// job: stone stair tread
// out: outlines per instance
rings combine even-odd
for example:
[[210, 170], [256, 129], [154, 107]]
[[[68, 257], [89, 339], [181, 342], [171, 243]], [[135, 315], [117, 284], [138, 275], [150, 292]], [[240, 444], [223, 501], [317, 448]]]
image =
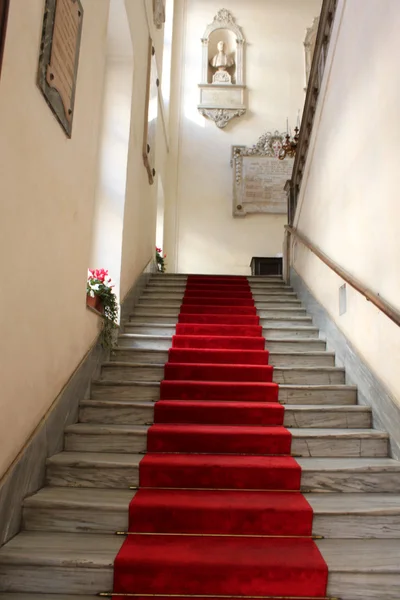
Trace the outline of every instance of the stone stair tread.
[[[112, 511], [126, 510], [135, 492], [131, 490], [91, 488], [79, 488], [53, 487], [47, 486], [23, 502], [25, 507], [80, 508], [99, 508]], [[400, 494], [376, 494], [372, 493], [366, 494], [352, 493], [342, 494], [330, 493], [332, 494], [310, 493], [304, 495], [312, 507], [315, 515], [333, 514], [368, 515], [395, 515], [400, 514]]]
[[[358, 387], [345, 384], [279, 384], [279, 389], [290, 391], [300, 390], [304, 391], [308, 390], [317, 391], [340, 391], [345, 390], [352, 391], [356, 391]], [[138, 385], [147, 386], [160, 386], [159, 382], [145, 382], [130, 380], [113, 380], [101, 379], [99, 380], [93, 380], [92, 384], [106, 387], [109, 386], [123, 386], [127, 385], [132, 386]]]
[[[297, 461], [305, 472], [310, 471], [317, 471], [356, 470], [360, 471], [377, 472], [388, 471], [400, 474], [400, 462], [391, 458], [308, 458], [298, 458]], [[111, 468], [115, 466], [130, 467], [137, 467], [142, 459], [144, 455], [134, 453], [128, 454], [89, 452], [62, 452], [47, 459], [47, 465], [56, 466], [68, 466], [72, 465], [77, 466], [97, 465], [102, 467]]]
[[[355, 429], [333, 428], [329, 429], [321, 428], [288, 428], [294, 438], [370, 438], [387, 439], [389, 435], [385, 432], [378, 431], [375, 429]], [[149, 427], [145, 425], [98, 424], [96, 423], [78, 423], [69, 426], [65, 429], [66, 433], [82, 434], [107, 434], [109, 433], [133, 435], [146, 435]], [[206, 428], [213, 425], [198, 424], [198, 428]], [[227, 425], [214, 425], [223, 429]], [[173, 428], [175, 424], [168, 424], [164, 425]], [[195, 424], [191, 424], [190, 427], [195, 427]], [[238, 428], [242, 426], [234, 425]]]
[[[329, 356], [334, 357], [336, 353], [327, 351], [302, 351], [304, 352], [292, 351], [287, 352], [279, 351], [270, 351], [270, 357], [274, 356], [285, 357], [292, 357], [290, 356], [299, 357], [297, 356], [314, 357]], [[116, 353], [120, 352], [127, 352], [138, 353], [145, 352], [150, 354], [153, 353], [161, 353], [165, 354], [169, 350], [162, 350], [151, 348], [146, 349], [123, 347], [117, 347], [112, 351]], [[108, 361], [111, 362], [119, 362], [117, 361]], [[119, 361], [120, 363], [125, 362], [123, 361]], [[341, 368], [340, 366], [335, 368]]]
[[[274, 366], [274, 371], [284, 371], [299, 370], [309, 372], [323, 371], [332, 372], [345, 372], [344, 368], [335, 366]], [[101, 364], [102, 367], [114, 367], [139, 368], [164, 367], [164, 363], [141, 363], [122, 361], [116, 361], [106, 361]], [[206, 363], [198, 363], [201, 364], [208, 364]], [[196, 364], [194, 363], [187, 363], [190, 364]]]
[[33, 565], [40, 566], [44, 565], [63, 568], [76, 568], [95, 569], [113, 566], [114, 560], [125, 538], [109, 535], [76, 533], [22, 532], [0, 549], [0, 565]]
[[47, 486], [38, 491], [38, 492], [24, 501], [24, 507], [39, 507], [44, 508], [49, 507], [62, 508], [67, 507], [86, 508], [91, 507], [96, 508], [101, 507], [102, 510], [107, 510], [114, 511], [123, 509], [127, 511], [130, 502], [135, 492], [131, 490], [91, 488], [78, 488], [56, 487]]
[[305, 472], [316, 471], [325, 472], [340, 470], [378, 472], [388, 471], [400, 474], [400, 462], [391, 458], [334, 458], [308, 458], [300, 458], [296, 459], [299, 464]]
[[[285, 411], [314, 412], [318, 411], [325, 412], [358, 412], [369, 413], [373, 410], [368, 406], [356, 405], [330, 405], [326, 404], [322, 405], [297, 405], [285, 404]], [[101, 399], [85, 399], [80, 402], [80, 407], [105, 407], [116, 406], [126, 407], [128, 406], [142, 408], [154, 407], [155, 402], [151, 401], [140, 401], [128, 398], [117, 399], [111, 398], [109, 399], [103, 398]]]

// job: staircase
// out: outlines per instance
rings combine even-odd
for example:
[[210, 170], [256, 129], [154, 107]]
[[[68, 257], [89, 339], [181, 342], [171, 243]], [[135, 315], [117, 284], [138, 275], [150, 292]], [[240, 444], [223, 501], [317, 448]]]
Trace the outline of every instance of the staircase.
[[[47, 464], [46, 487], [24, 502], [22, 532], [0, 550], [0, 600], [6, 600], [63, 599], [82, 600], [113, 589], [113, 563], [124, 539], [114, 534], [118, 531], [126, 531], [128, 526], [128, 506], [138, 484], [138, 467], [147, 447], [147, 430], [153, 421], [154, 403], [159, 397], [159, 390], [186, 283], [186, 277], [178, 275], [153, 275], [125, 327], [110, 361], [102, 366], [101, 379], [92, 382], [91, 399], [81, 401], [79, 423], [66, 428], [64, 452], [49, 458]], [[357, 388], [345, 384], [345, 371], [335, 366], [335, 357], [327, 348], [294, 292], [279, 279], [250, 277], [250, 282], [274, 371], [274, 381], [279, 383], [279, 401], [285, 405], [285, 425], [292, 432], [292, 452], [302, 469], [301, 489], [314, 511], [313, 534], [321, 538], [316, 542], [329, 568], [328, 595], [346, 600], [400, 600], [400, 463], [388, 457], [388, 435], [372, 428], [370, 408], [357, 405]]]

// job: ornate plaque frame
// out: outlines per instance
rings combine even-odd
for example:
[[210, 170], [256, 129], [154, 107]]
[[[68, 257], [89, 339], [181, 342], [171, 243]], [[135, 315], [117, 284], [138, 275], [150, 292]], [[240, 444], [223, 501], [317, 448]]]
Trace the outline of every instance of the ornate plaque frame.
[[69, 138], [71, 138], [74, 109], [75, 96], [83, 18], [84, 11], [80, 0], [46, 0], [43, 24], [37, 83], [53, 113]]
[[259, 214], [287, 214], [287, 197], [284, 187], [287, 180], [291, 178], [294, 159], [289, 157], [282, 161], [278, 157], [286, 135], [275, 130], [274, 134], [269, 132], [262, 135], [254, 146], [250, 147], [242, 146], [232, 146], [231, 166], [233, 170], [233, 205], [232, 209], [234, 217], [244, 217], [248, 214], [254, 213]]
[[144, 127], [143, 146], [142, 153], [143, 157], [143, 161], [148, 174], [149, 184], [152, 185], [156, 174], [155, 167], [155, 160], [157, 129], [159, 110], [158, 104], [159, 100], [159, 81], [155, 53], [155, 49], [151, 38], [149, 36], [147, 73], [146, 90]]

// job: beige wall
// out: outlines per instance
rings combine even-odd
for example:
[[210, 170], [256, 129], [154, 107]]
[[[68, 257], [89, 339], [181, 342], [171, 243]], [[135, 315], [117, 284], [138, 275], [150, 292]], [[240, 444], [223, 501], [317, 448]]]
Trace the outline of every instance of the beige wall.
[[[380, 296], [400, 310], [400, 280], [399, 275], [400, 241], [398, 226], [400, 219], [400, 205], [398, 201], [398, 144], [400, 92], [400, 73], [394, 57], [400, 52], [400, 14], [398, 0], [385, 0], [381, 3], [374, 0], [340, 0], [338, 10], [338, 19], [331, 45], [325, 84], [316, 118], [317, 125], [302, 188], [296, 223], [299, 229], [331, 258]], [[294, 266], [314, 295], [325, 307], [343, 332], [400, 404], [400, 381], [397, 373], [400, 360], [400, 329], [355, 291], [349, 288], [346, 314], [338, 316], [338, 289], [343, 282], [317, 259], [299, 245], [295, 251]]]
[[91, 228], [95, 183], [98, 135], [103, 79], [108, 0], [83, 0], [84, 19], [72, 139], [67, 139], [36, 85], [37, 64], [41, 37], [44, 4], [43, 0], [12, 0], [10, 10], [4, 59], [0, 82], [0, 243], [1, 270], [4, 285], [0, 315], [0, 353], [1, 375], [0, 414], [0, 476], [21, 448], [93, 342], [97, 333], [97, 319], [85, 306], [85, 285], [91, 242]]
[[[152, 19], [152, 0], [125, 1], [130, 26], [124, 34], [124, 45], [132, 44], [130, 57], [118, 54], [121, 40], [118, 20], [126, 17], [123, 0], [111, 0], [115, 32], [111, 36], [108, 28], [109, 0], [83, 0], [84, 18], [72, 140], [67, 139], [35, 84], [44, 8], [44, 0], [12, 0], [0, 85], [0, 252], [5, 290], [0, 317], [0, 384], [0, 476], [6, 471], [98, 336], [99, 318], [85, 307], [87, 267], [109, 267], [111, 276], [119, 282], [122, 299], [154, 255], [156, 221], [157, 185], [149, 186], [142, 153], [148, 36], [152, 35], [162, 73], [163, 31], [155, 30]], [[157, 170], [160, 177], [165, 177], [168, 141], [162, 105], [157, 134]], [[107, 178], [123, 137], [126, 171], [126, 190], [123, 165], [118, 165], [118, 181]], [[114, 221], [103, 218], [105, 210], [115, 210]], [[106, 72], [106, 57], [114, 66]], [[109, 191], [106, 180], [117, 189]]]
[[131, 126], [124, 222], [122, 250], [121, 299], [125, 296], [134, 281], [154, 255], [155, 250], [158, 176], [165, 179], [167, 150], [166, 130], [164, 126], [162, 100], [159, 104], [159, 114], [157, 128], [156, 153], [156, 165], [157, 177], [154, 185], [149, 186], [147, 172], [144, 167], [142, 157], [142, 144], [144, 127], [145, 97], [144, 91], [146, 87], [148, 39], [151, 35], [155, 48], [159, 76], [161, 79], [162, 69], [164, 30], [157, 30], [154, 26], [152, 16], [152, 0], [140, 1], [126, 2], [127, 10], [129, 15], [133, 45], [134, 72], [133, 83]]
[[294, 127], [298, 109], [303, 106], [305, 77], [303, 42], [306, 30], [320, 10], [320, 0], [231, 0], [223, 5], [230, 10], [243, 30], [246, 40], [246, 81], [248, 88], [248, 114], [231, 122], [226, 129], [219, 130], [213, 122], [205, 120], [198, 112], [202, 49], [200, 40], [206, 27], [210, 23], [221, 6], [216, 0], [178, 0], [174, 36], [182, 40], [181, 48], [176, 47], [173, 66], [173, 98], [171, 106], [171, 163], [167, 191], [165, 240], [170, 269], [183, 272], [216, 272], [248, 274], [251, 256], [272, 256], [282, 252], [283, 228], [287, 217], [279, 215], [250, 215], [242, 219], [232, 218], [232, 171], [230, 165], [231, 145], [254, 145], [264, 131], [285, 130], [287, 116]]

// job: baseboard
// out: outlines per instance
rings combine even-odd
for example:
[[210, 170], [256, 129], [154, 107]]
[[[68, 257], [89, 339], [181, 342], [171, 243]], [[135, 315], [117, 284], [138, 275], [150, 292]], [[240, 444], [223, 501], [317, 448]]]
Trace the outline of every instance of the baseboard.
[[345, 368], [347, 384], [358, 386], [358, 403], [372, 408], [374, 427], [387, 432], [390, 437], [390, 449], [392, 457], [400, 461], [400, 430], [398, 425], [400, 421], [400, 409], [389, 392], [384, 385], [359, 355], [350, 342], [338, 327], [323, 306], [318, 302], [297, 272], [291, 267], [290, 274], [290, 283], [303, 303], [307, 311], [313, 319], [314, 323], [320, 330], [321, 337], [326, 340], [328, 349], [335, 352], [337, 366]]
[[[65, 427], [77, 422], [80, 400], [88, 396], [92, 379], [98, 376], [100, 369], [101, 363], [109, 358], [109, 352], [103, 349], [98, 340], [79, 365], [36, 429], [27, 443], [3, 478], [0, 483], [0, 546], [16, 535], [21, 528], [22, 505], [25, 498], [35, 493], [43, 486], [45, 481], [46, 459], [51, 456], [63, 450]], [[121, 307], [121, 327], [129, 315], [152, 274], [156, 269], [155, 261], [151, 260], [123, 300]]]

